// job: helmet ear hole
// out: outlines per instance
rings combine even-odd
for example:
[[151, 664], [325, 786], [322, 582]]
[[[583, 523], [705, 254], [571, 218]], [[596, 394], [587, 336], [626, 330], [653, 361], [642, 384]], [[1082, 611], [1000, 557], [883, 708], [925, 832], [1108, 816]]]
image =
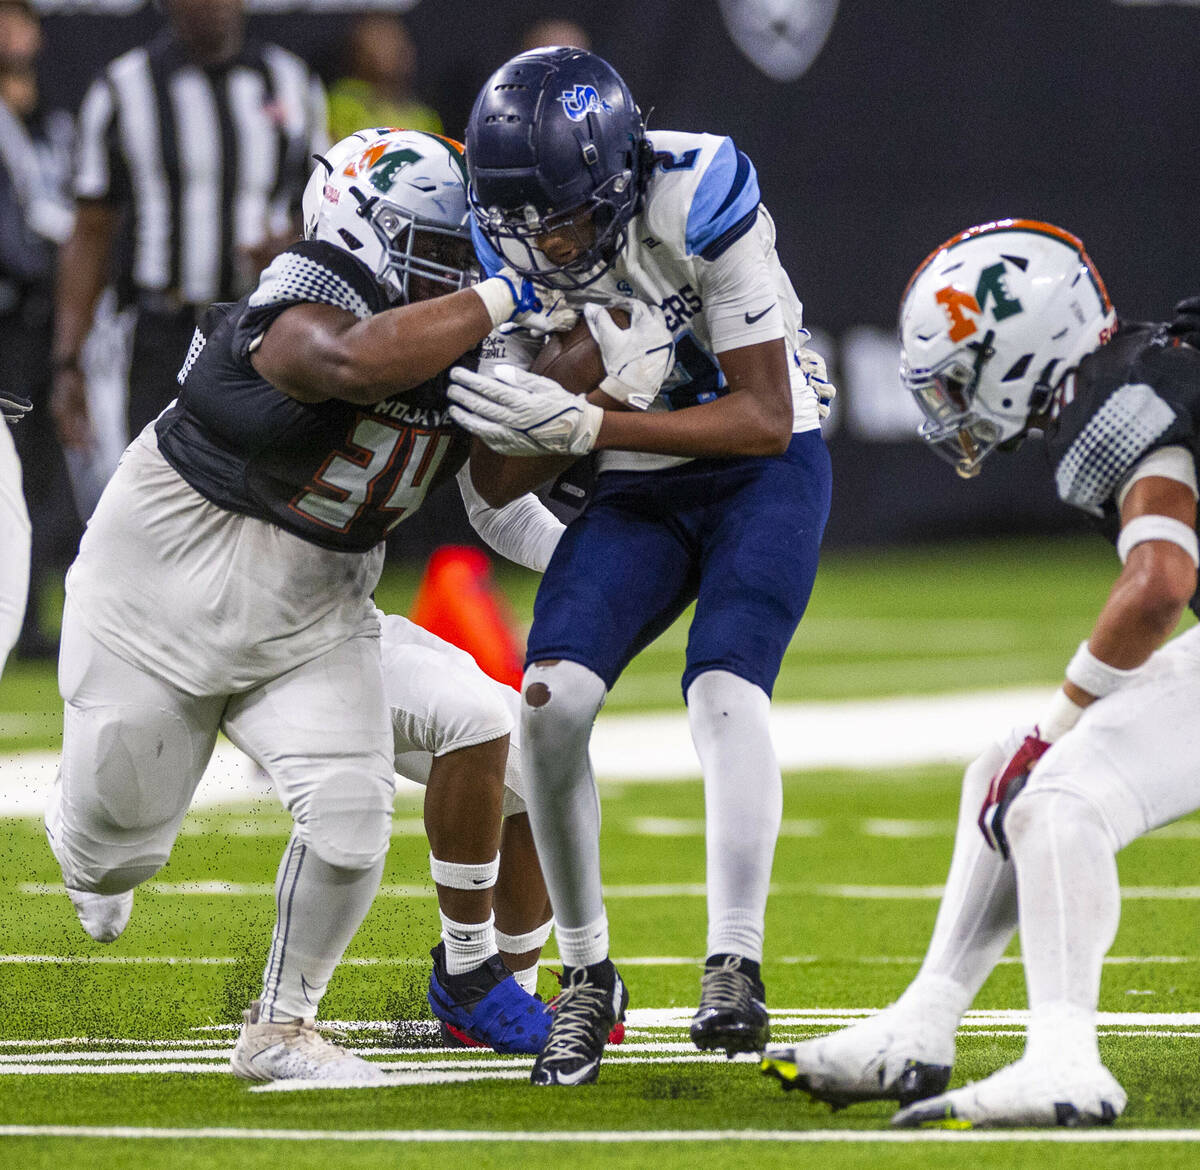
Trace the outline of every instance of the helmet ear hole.
[[1004, 375], [1001, 381], [1006, 382], [1018, 380], [1024, 376], [1033, 358], [1033, 353], [1026, 353], [1015, 362]]
[[344, 228], [341, 228], [337, 230], [339, 236], [349, 250], [353, 252], [359, 250], [364, 246], [361, 240], [357, 238]]

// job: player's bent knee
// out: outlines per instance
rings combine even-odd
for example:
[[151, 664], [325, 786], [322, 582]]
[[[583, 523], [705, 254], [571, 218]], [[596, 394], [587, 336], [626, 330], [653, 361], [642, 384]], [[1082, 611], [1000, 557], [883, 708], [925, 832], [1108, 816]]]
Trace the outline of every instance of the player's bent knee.
[[166, 862], [167, 856], [162, 856], [121, 863], [109, 869], [102, 869], [85, 872], [80, 883], [70, 883], [72, 888], [108, 895], [124, 893], [134, 888], [155, 875]]
[[591, 670], [577, 663], [563, 660], [532, 663], [526, 670], [521, 686], [523, 727], [529, 714], [536, 713], [542, 717], [531, 721], [535, 725], [551, 721], [562, 726], [590, 727], [604, 701], [607, 692], [603, 680]]
[[178, 818], [188, 804], [198, 768], [192, 728], [174, 711], [152, 707], [111, 705], [69, 710], [69, 731], [63, 765], [70, 788], [70, 806], [75, 819], [113, 833], [151, 831]]
[[168, 860], [175, 837], [176, 822], [124, 830], [111, 823], [97, 802], [81, 798], [65, 808], [60, 784], [55, 787], [46, 811], [45, 825], [48, 842], [69, 888], [103, 894], [123, 893], [153, 876]]
[[1094, 840], [1098, 832], [1111, 842], [1105, 817], [1097, 806], [1081, 794], [1034, 787], [1025, 789], [1015, 798], [1005, 814], [1004, 829], [1016, 864], [1024, 850], [1035, 849], [1047, 842], [1052, 834], [1056, 848], [1070, 850], [1074, 840]]
[[154, 876], [169, 859], [170, 843], [144, 842], [131, 847], [128, 843], [119, 845], [97, 841], [81, 834], [64, 831], [59, 833], [52, 842], [53, 851], [62, 871], [64, 884], [72, 889], [108, 895], [123, 893]]
[[389, 847], [392, 809], [392, 788], [377, 777], [333, 775], [293, 806], [299, 836], [305, 845], [312, 849], [322, 861], [335, 868], [358, 870], [370, 868], [384, 857]]

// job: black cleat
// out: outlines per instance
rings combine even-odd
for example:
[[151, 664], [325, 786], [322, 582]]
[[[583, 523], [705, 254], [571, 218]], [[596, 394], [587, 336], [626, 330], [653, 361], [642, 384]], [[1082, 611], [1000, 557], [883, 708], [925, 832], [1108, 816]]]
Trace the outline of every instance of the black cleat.
[[765, 1048], [769, 1038], [769, 1018], [765, 1003], [765, 991], [759, 975], [759, 963], [734, 954], [715, 954], [707, 959], [701, 982], [700, 1004], [690, 1026], [690, 1036], [696, 1047], [702, 1050], [724, 1049], [729, 1058], [740, 1052], [757, 1052]]
[[594, 1082], [597, 1078], [605, 1044], [615, 1026], [622, 1021], [629, 998], [627, 988], [609, 959], [584, 967], [567, 967], [564, 971], [564, 991], [551, 1003], [552, 1021], [544, 1047], [534, 1063], [530, 1079], [533, 1085], [580, 1085]]

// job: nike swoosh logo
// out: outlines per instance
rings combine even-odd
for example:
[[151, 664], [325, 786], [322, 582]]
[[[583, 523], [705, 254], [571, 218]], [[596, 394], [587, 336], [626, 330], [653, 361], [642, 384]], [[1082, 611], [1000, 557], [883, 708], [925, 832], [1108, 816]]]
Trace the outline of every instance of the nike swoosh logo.
[[748, 312], [744, 314], [746, 324], [754, 324], [770, 312], [774, 305], [770, 305], [759, 313], [752, 315]]
[[590, 1062], [581, 1068], [572, 1072], [558, 1071], [553, 1074], [555, 1083], [570, 1085], [578, 1084], [593, 1072], [598, 1062]]

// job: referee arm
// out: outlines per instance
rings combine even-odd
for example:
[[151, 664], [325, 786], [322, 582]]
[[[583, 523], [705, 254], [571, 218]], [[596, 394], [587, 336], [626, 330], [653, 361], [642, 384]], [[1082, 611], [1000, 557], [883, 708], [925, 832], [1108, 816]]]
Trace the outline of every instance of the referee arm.
[[53, 381], [51, 408], [59, 438], [65, 448], [84, 450], [94, 445], [94, 436], [87, 403], [85, 381], [80, 365], [82, 347], [92, 325], [96, 303], [108, 280], [110, 257], [118, 220], [118, 211], [108, 203], [92, 200], [77, 200], [74, 232], [60, 250], [57, 277], [55, 334], [53, 349]]

